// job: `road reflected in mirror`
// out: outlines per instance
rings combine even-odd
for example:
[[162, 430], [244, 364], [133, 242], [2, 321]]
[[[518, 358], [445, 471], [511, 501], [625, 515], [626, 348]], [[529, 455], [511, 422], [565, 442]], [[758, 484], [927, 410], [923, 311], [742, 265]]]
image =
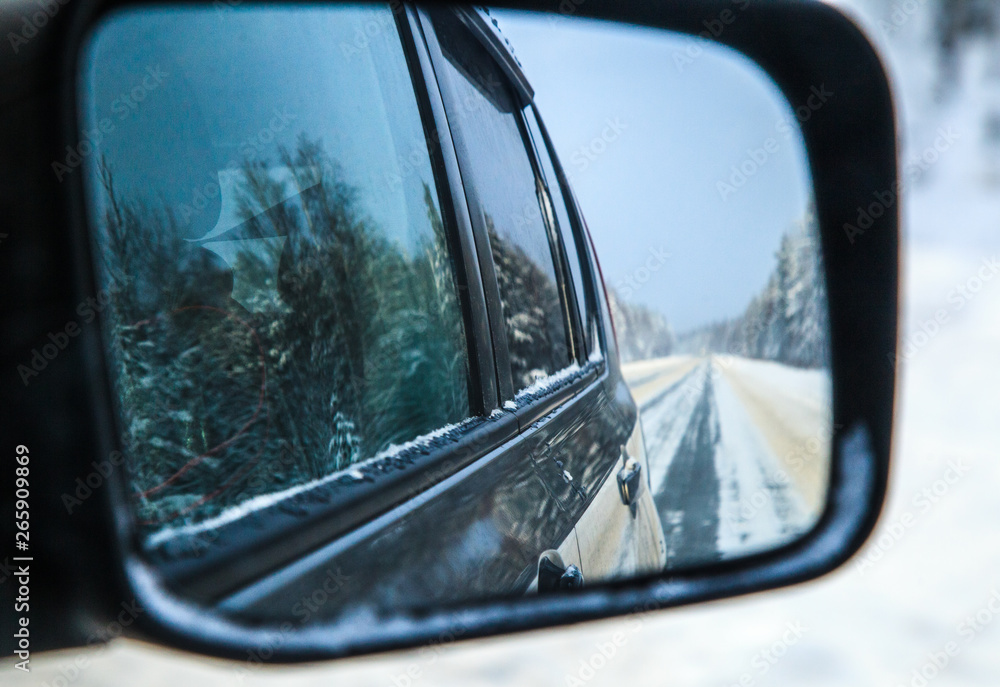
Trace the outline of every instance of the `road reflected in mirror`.
[[825, 504], [831, 436], [828, 320], [822, 254], [813, 208], [811, 182], [798, 126], [835, 95], [818, 83], [809, 101], [790, 106], [764, 72], [739, 54], [705, 40], [573, 19], [500, 12], [498, 18], [536, 91], [536, 99], [582, 207], [603, 270], [625, 379], [640, 410], [652, 491], [666, 540], [668, 569], [677, 569], [765, 550], [793, 541], [816, 522]]

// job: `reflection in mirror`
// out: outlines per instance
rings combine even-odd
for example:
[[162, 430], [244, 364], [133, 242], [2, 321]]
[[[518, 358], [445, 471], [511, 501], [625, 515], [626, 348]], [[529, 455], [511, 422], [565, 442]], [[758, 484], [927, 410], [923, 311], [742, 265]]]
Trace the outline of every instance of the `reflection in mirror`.
[[499, 12], [499, 21], [536, 92], [535, 98], [585, 215], [605, 279], [625, 378], [639, 407], [654, 498], [667, 542], [667, 568], [679, 568], [766, 550], [792, 541], [815, 524], [824, 506], [828, 476], [831, 402], [827, 308], [821, 249], [813, 209], [811, 181], [798, 122], [807, 120], [832, 94], [817, 86], [815, 97], [793, 109], [761, 69], [737, 53], [698, 38], [566, 18]]
[[142, 8], [114, 13], [91, 35], [80, 75], [83, 165], [102, 306], [101, 317], [138, 551], [173, 594], [237, 615], [266, 620], [367, 618], [498, 596], [567, 592], [603, 581], [705, 564], [779, 546], [807, 532], [824, 506], [829, 456], [829, 351], [823, 271], [805, 155], [796, 120], [822, 106], [825, 90], [794, 112], [760, 70], [735, 53], [687, 37], [566, 18], [375, 5], [347, 7]]

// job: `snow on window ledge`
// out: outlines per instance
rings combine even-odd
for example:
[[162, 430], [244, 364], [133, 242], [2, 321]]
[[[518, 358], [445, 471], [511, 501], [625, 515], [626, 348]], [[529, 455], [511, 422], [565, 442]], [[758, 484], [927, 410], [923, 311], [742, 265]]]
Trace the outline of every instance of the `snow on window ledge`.
[[148, 537], [143, 544], [146, 549], [151, 550], [180, 538], [192, 537], [212, 531], [255, 514], [268, 510], [287, 502], [297, 496], [335, 482], [350, 484], [373, 480], [375, 475], [395, 470], [401, 457], [429, 447], [440, 440], [451, 436], [456, 439], [473, 425], [480, 424], [484, 419], [480, 417], [470, 417], [458, 423], [449, 424], [401, 444], [392, 444], [372, 457], [349, 466], [320, 478], [278, 491], [254, 497], [226, 509], [217, 515], [204, 521], [177, 526], [167, 526]]

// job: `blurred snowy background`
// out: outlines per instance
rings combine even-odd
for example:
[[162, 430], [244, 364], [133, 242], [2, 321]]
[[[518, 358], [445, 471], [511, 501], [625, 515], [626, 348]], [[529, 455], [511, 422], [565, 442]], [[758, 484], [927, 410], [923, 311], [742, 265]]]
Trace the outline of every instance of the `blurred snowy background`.
[[776, 592], [644, 616], [318, 665], [276, 669], [199, 658], [130, 641], [84, 652], [66, 652], [35, 657], [27, 679], [5, 662], [0, 672], [3, 684], [148, 686], [311, 685], [455, 686], [494, 685], [699, 685], [924, 686], [1000, 685], [1000, 464], [995, 459], [1000, 443], [1000, 269], [997, 235], [1000, 228], [1000, 3], [970, 0], [846, 0], [836, 3], [857, 20], [880, 49], [893, 80], [898, 104], [905, 188], [903, 219], [902, 359], [891, 496], [878, 530], [860, 554], [841, 570], [815, 582]]

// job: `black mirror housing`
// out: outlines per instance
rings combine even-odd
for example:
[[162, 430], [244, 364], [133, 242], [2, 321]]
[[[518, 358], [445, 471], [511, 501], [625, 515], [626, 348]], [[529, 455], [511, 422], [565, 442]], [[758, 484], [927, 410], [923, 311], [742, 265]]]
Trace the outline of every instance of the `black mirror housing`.
[[[135, 636], [202, 653], [238, 658], [266, 650], [275, 662], [315, 660], [421, 645], [446, 635], [471, 638], [660, 609], [776, 588], [816, 578], [839, 567], [858, 550], [875, 525], [886, 493], [891, 449], [898, 316], [899, 182], [894, 108], [886, 73], [872, 45], [850, 20], [827, 4], [794, 0], [694, 0], [683, 2], [592, 0], [534, 0], [497, 2], [498, 6], [607, 20], [676, 31], [722, 43], [748, 56], [771, 76], [793, 108], [803, 106], [810, 111], [799, 118], [812, 175], [827, 278], [832, 346], [834, 450], [827, 507], [815, 528], [802, 539], [774, 551], [691, 570], [522, 599], [484, 602], [365, 625], [318, 625], [295, 629], [249, 625], [196, 607], [173, 596], [139, 554], [131, 528], [101, 344], [96, 330], [75, 325], [98, 317], [109, 296], [97, 290], [90, 252], [81, 174], [57, 175], [52, 168], [81, 147], [76, 86], [81, 46], [91, 27], [110, 11], [143, 2], [70, 1], [36, 26], [30, 18], [41, 10], [32, 2], [13, 3], [0, 22], [0, 34], [24, 38], [0, 58], [0, 209], [0, 279], [4, 295], [2, 356], [6, 371], [0, 383], [7, 451], [30, 456], [31, 568], [30, 625], [32, 650], [57, 649], [107, 641], [119, 635]], [[9, 656], [16, 648], [18, 583], [1, 584], [3, 649]], [[623, 501], [642, 486], [638, 470], [619, 477]], [[14, 513], [15, 490], [9, 487], [0, 497], [6, 515]]]

